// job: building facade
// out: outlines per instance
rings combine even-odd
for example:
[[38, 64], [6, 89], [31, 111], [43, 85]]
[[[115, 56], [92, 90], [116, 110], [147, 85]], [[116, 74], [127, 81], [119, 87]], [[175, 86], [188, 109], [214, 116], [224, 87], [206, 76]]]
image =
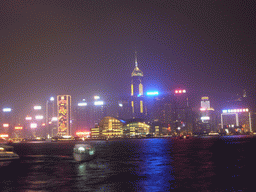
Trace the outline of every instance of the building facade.
[[107, 116], [100, 121], [99, 125], [93, 128], [91, 128], [91, 137], [94, 138], [118, 138], [123, 137], [123, 123], [119, 120], [113, 117]]
[[102, 118], [106, 116], [106, 106], [105, 101], [101, 100], [99, 96], [94, 96], [94, 100], [89, 100], [88, 102], [84, 99], [76, 105], [73, 108], [72, 120], [72, 124], [73, 134], [77, 132], [85, 131], [89, 131], [91, 128], [95, 128], [100, 122]]
[[201, 104], [200, 113], [201, 127], [203, 132], [207, 134], [211, 132], [216, 132], [217, 130], [217, 116], [214, 109], [210, 105], [210, 101], [208, 96], [203, 96], [205, 97], [201, 97]]
[[57, 98], [57, 102], [58, 120], [58, 135], [62, 135], [60, 136], [67, 135], [71, 135], [71, 100], [71, 96], [69, 95], [58, 95]]
[[133, 138], [142, 137], [146, 137], [149, 133], [150, 135], [150, 125], [147, 124], [141, 120], [137, 119], [134, 119], [129, 122], [125, 123], [123, 127], [124, 137]]

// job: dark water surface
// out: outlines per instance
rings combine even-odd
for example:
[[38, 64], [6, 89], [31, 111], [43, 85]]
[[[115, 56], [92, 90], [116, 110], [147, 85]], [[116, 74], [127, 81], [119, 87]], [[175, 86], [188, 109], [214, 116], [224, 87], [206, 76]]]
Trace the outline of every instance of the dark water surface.
[[173, 138], [161, 138], [108, 141], [91, 141], [97, 151], [97, 157], [92, 161], [80, 163], [73, 161], [72, 152], [75, 142], [67, 143], [36, 142], [12, 144], [15, 150], [20, 157], [20, 161], [0, 169], [0, 191], [119, 191], [169, 191], [173, 189], [177, 191], [255, 191], [255, 179], [256, 157], [255, 152], [256, 138], [249, 136], [231, 136], [227, 137], [205, 137], [185, 139], [182, 140]]

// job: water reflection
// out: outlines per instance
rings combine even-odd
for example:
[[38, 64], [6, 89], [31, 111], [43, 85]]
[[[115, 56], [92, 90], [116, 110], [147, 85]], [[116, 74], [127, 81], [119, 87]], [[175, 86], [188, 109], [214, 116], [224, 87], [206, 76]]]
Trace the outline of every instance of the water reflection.
[[253, 179], [250, 175], [254, 174], [253, 170], [256, 168], [253, 150], [256, 143], [256, 139], [252, 138], [222, 137], [218, 138], [203, 137], [183, 140], [173, 138], [157, 139], [141, 139], [101, 142], [94, 142], [97, 153], [96, 158], [88, 162], [75, 162], [72, 157], [72, 150], [75, 144], [61, 143], [42, 143], [39, 145], [36, 143], [16, 144], [15, 149], [20, 156], [21, 160], [17, 163], [0, 171], [7, 174], [0, 174], [0, 191], [130, 191], [167, 191], [174, 189], [181, 191], [186, 191], [190, 190], [195, 191], [231, 191], [248, 190], [253, 184]]

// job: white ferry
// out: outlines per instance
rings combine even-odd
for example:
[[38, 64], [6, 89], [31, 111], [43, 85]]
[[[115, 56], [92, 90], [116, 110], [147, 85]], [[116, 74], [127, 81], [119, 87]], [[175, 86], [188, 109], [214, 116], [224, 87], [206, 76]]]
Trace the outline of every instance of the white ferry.
[[83, 161], [88, 161], [94, 158], [95, 156], [95, 151], [94, 147], [90, 146], [92, 145], [86, 144], [76, 144], [73, 150], [73, 156], [75, 160], [80, 162]]
[[19, 159], [19, 155], [18, 155], [13, 151], [13, 147], [12, 146], [4, 145], [0, 145], [0, 167], [9, 165], [12, 162]]

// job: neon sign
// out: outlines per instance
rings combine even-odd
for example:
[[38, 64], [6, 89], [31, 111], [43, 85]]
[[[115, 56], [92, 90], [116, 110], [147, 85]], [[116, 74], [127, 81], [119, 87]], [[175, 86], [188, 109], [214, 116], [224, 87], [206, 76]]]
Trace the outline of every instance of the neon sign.
[[28, 116], [24, 119], [28, 120], [32, 120], [32, 117]]
[[51, 121], [58, 121], [58, 118], [56, 117], [52, 117]]
[[17, 130], [22, 130], [24, 128], [21, 126], [15, 126], [14, 129]]
[[11, 112], [11, 108], [3, 108], [3, 112]]
[[0, 134], [0, 137], [5, 138], [9, 137], [9, 135], [7, 134]]
[[42, 107], [40, 106], [34, 106], [34, 110], [41, 110]]
[[148, 92], [145, 94], [153, 96], [154, 95], [159, 95], [159, 92], [157, 91], [153, 91], [155, 92]]
[[79, 131], [81, 132], [76, 132], [76, 135], [80, 137], [86, 136], [90, 135], [90, 132], [85, 132], [87, 131], [83, 132]]
[[37, 123], [31, 123], [30, 126], [31, 129], [33, 129], [37, 128]]
[[36, 118], [34, 119], [41, 120], [43, 119], [43, 116], [41, 115], [39, 115], [34, 117]]
[[4, 129], [5, 128], [8, 128], [9, 126], [9, 124], [3, 124]]
[[63, 95], [61, 98], [62, 99], [58, 101], [59, 108], [58, 115], [59, 119], [58, 124], [58, 131], [63, 133], [67, 132], [67, 125], [68, 127], [67, 122], [67, 101]]
[[96, 101], [95, 100], [94, 105], [103, 105], [103, 101]]
[[232, 109], [222, 110], [223, 113], [236, 113], [245, 112], [249, 112], [249, 109], [248, 108], [244, 108], [242, 109]]
[[87, 103], [85, 102], [80, 102], [82, 103], [78, 103], [78, 106], [87, 106]]
[[201, 117], [201, 120], [210, 120], [210, 117], [208, 116], [205, 116]]

